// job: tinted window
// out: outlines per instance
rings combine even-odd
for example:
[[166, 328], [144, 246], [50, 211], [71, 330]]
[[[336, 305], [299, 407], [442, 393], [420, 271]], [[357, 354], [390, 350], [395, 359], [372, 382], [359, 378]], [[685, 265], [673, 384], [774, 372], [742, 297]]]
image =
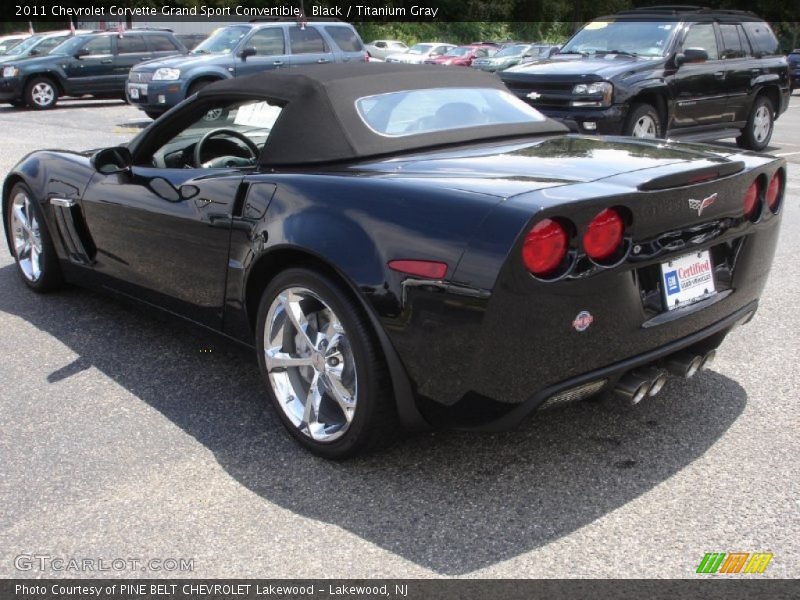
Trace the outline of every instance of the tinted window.
[[143, 53], [148, 51], [146, 43], [142, 36], [126, 34], [118, 38], [117, 42], [118, 54]]
[[156, 52], [169, 51], [176, 51], [179, 49], [168, 35], [149, 35], [147, 39], [150, 45], [151, 50]]
[[259, 30], [252, 35], [246, 43], [246, 47], [253, 47], [256, 51], [256, 55], [262, 56], [281, 55], [285, 54], [285, 45], [283, 29], [278, 27], [272, 27]]
[[496, 89], [464, 88], [438, 88], [396, 92], [361, 98], [355, 103], [359, 114], [366, 125], [379, 134], [395, 137], [472, 127], [543, 121], [544, 117], [538, 111], [508, 92]]
[[291, 49], [293, 54], [313, 53], [322, 53], [327, 51], [324, 41], [319, 32], [315, 29], [311, 27], [302, 28], [298, 26], [293, 26], [289, 29]]
[[713, 24], [698, 24], [692, 25], [683, 43], [683, 49], [685, 50], [689, 48], [705, 50], [708, 54], [709, 60], [717, 60], [719, 57]]
[[373, 45], [378, 48], [386, 48], [387, 46], [386, 42], [380, 41], [376, 41], [378, 42], [374, 42]]
[[720, 24], [720, 30], [722, 38], [722, 48], [721, 57], [727, 59], [744, 57], [745, 53], [741, 43], [739, 32], [740, 26], [733, 24]]
[[354, 30], [343, 26], [326, 26], [325, 29], [328, 34], [332, 37], [338, 47], [344, 52], [359, 52], [363, 50], [363, 47], [360, 40]]
[[755, 52], [765, 55], [770, 55], [779, 54], [779, 44], [773, 33], [767, 24], [763, 22], [745, 22], [744, 27]]
[[111, 37], [106, 35], [102, 36], [96, 37], [88, 41], [82, 48], [91, 55], [102, 55], [111, 54]]
[[57, 37], [49, 38], [41, 41], [34, 49], [40, 54], [47, 54], [54, 48], [63, 42], [66, 38], [66, 36], [59, 36]]

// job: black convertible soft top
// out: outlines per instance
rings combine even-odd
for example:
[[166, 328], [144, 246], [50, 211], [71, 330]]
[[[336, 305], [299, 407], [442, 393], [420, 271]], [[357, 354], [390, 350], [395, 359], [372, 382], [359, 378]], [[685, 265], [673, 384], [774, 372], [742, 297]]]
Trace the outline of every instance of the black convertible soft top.
[[284, 107], [270, 134], [269, 141], [260, 158], [262, 165], [294, 165], [352, 160], [450, 144], [521, 135], [532, 135], [567, 132], [567, 128], [549, 118], [539, 122], [480, 126], [397, 137], [380, 135], [366, 125], [357, 112], [356, 101], [362, 97], [391, 92], [435, 88], [493, 88], [505, 90], [504, 84], [492, 74], [461, 67], [423, 66], [376, 63], [352, 63], [346, 64], [301, 66], [266, 72], [217, 82], [202, 89], [199, 98], [226, 97], [259, 98], [276, 101]]

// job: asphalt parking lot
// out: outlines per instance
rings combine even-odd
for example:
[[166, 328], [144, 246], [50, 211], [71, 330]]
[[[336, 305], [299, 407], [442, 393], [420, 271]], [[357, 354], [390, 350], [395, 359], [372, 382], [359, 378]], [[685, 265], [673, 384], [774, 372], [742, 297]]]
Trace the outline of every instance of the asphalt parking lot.
[[[0, 577], [93, 576], [99, 572], [38, 570], [19, 570], [19, 556], [39, 555], [67, 559], [193, 559], [193, 571], [125, 569], [101, 572], [102, 576], [291, 577], [692, 577], [705, 552], [771, 552], [775, 555], [763, 577], [800, 577], [800, 377], [800, 235], [800, 96], [796, 95], [788, 112], [777, 123], [770, 152], [787, 157], [789, 173], [782, 234], [770, 279], [755, 321], [729, 335], [712, 370], [685, 382], [671, 379], [664, 392], [629, 411], [595, 402], [541, 412], [516, 431], [497, 435], [441, 432], [414, 437], [387, 451], [339, 465], [313, 457], [291, 441], [265, 402], [255, 361], [249, 355], [194, 330], [98, 294], [73, 288], [47, 297], [33, 294], [24, 287], [6, 250], [0, 256]], [[46, 146], [82, 150], [126, 141], [150, 121], [123, 103], [77, 100], [42, 114], [0, 106], [0, 177], [25, 153]]]

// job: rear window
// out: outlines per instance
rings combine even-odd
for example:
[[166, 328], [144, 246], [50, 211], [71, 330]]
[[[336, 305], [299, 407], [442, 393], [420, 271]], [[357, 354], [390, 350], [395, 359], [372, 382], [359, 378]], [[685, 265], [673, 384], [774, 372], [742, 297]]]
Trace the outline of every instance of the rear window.
[[777, 39], [767, 24], [763, 22], [745, 22], [743, 24], [754, 50], [757, 54], [766, 55], [774, 55], [779, 54], [779, 44]]
[[325, 30], [331, 37], [339, 48], [344, 52], [359, 52], [363, 50], [363, 46], [356, 32], [348, 27], [342, 26], [326, 26]]
[[156, 52], [169, 51], [177, 51], [178, 47], [169, 36], [154, 34], [146, 37], [150, 45], [152, 51]]
[[118, 54], [141, 53], [148, 52], [146, 43], [143, 37], [138, 35], [123, 35], [117, 39]]
[[435, 88], [395, 92], [360, 98], [355, 104], [360, 117], [370, 129], [381, 135], [397, 137], [480, 126], [538, 122], [546, 120], [541, 113], [506, 91], [488, 88]]
[[302, 28], [300, 27], [291, 27], [289, 31], [290, 33], [290, 42], [292, 54], [316, 53], [323, 53], [328, 51], [321, 34], [315, 29], [311, 27]]

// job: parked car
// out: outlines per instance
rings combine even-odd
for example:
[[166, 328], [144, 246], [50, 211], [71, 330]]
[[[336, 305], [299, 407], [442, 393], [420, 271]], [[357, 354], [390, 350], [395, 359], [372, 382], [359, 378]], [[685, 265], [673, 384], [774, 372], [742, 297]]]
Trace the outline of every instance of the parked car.
[[558, 46], [543, 45], [524, 43], [516, 43], [502, 48], [495, 54], [491, 56], [482, 58], [477, 58], [473, 61], [471, 66], [478, 69], [491, 72], [500, 71], [519, 64], [524, 61], [550, 57], [551, 52]]
[[85, 35], [92, 32], [88, 30], [78, 30], [74, 32], [67, 30], [42, 33], [33, 35], [15, 46], [5, 54], [0, 56], [0, 63], [7, 63], [26, 58], [48, 54], [59, 45], [74, 35]]
[[303, 27], [294, 21], [240, 23], [219, 28], [187, 55], [141, 63], [131, 70], [127, 84], [127, 96], [130, 103], [144, 111], [150, 118], [155, 118], [212, 82], [284, 67], [315, 63], [341, 63], [353, 61], [366, 62], [367, 54], [359, 35], [350, 24], [337, 21], [308, 22]]
[[383, 60], [390, 54], [398, 53], [402, 53], [408, 50], [408, 46], [403, 42], [394, 40], [377, 40], [365, 45], [366, 50], [371, 58]]
[[[670, 373], [687, 378], [709, 364], [727, 332], [753, 318], [770, 269], [778, 238], [786, 183], [785, 158], [661, 141], [569, 135], [564, 127], [513, 96], [494, 75], [474, 70], [374, 63], [299, 67], [213, 83], [138, 134], [129, 144], [95, 152], [41, 151], [27, 155], [7, 174], [2, 197], [6, 236], [22, 282], [36, 292], [54, 291], [64, 282], [79, 282], [157, 306], [249, 345], [257, 356], [268, 398], [290, 434], [308, 449], [328, 458], [343, 458], [391, 440], [402, 428], [446, 427], [500, 429], [514, 425], [542, 405], [581, 399], [609, 389], [621, 402], [636, 403], [659, 392]], [[227, 116], [212, 124], [205, 117], [212, 110]]]
[[436, 58], [445, 54], [456, 46], [452, 44], [435, 42], [423, 43], [416, 44], [404, 52], [400, 53], [390, 54], [385, 58], [385, 62], [390, 63], [415, 64], [423, 64], [427, 59]]
[[530, 56], [523, 57], [518, 64], [522, 65], [534, 63], [544, 60], [551, 57], [559, 52], [561, 47], [560, 45], [544, 44], [536, 44], [532, 47]]
[[164, 30], [139, 30], [133, 29], [121, 34], [114, 32], [94, 32], [69, 38], [46, 55], [20, 59], [3, 65], [0, 80], [0, 102], [23, 103], [34, 109], [40, 110], [53, 108], [61, 96], [125, 97], [125, 84], [130, 68], [138, 62], [187, 52], [172, 32]]
[[191, 51], [209, 36], [206, 34], [176, 34], [176, 36], [187, 50]]
[[426, 59], [424, 64], [435, 64], [449, 66], [471, 66], [473, 62], [476, 58], [485, 58], [491, 56], [497, 52], [497, 48], [492, 45], [482, 45], [469, 45], [452, 48], [443, 55]]
[[741, 147], [756, 150], [765, 149], [772, 135], [775, 119], [787, 109], [790, 94], [788, 65], [768, 24], [749, 12], [674, 7], [646, 8], [627, 11], [589, 23], [573, 36], [555, 56], [532, 65], [520, 65], [499, 73], [500, 77], [517, 96], [543, 112], [582, 132], [631, 135], [648, 138], [670, 137], [693, 141], [735, 137]]
[[786, 57], [789, 65], [790, 71], [791, 86], [792, 92], [796, 89], [800, 88], [800, 49], [796, 49]]
[[3, 36], [0, 36], [0, 55], [5, 54], [17, 45], [29, 37], [30, 37], [30, 33], [16, 33]]

